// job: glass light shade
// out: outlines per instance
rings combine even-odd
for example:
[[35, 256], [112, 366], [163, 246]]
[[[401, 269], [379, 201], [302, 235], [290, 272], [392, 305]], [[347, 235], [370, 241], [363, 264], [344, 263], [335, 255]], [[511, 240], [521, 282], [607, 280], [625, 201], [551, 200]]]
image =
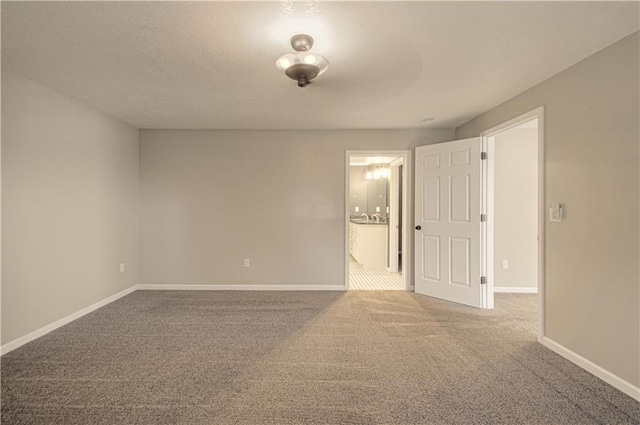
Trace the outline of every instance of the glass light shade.
[[366, 180], [370, 180], [373, 179], [373, 173], [369, 171], [367, 171], [365, 177]]
[[322, 74], [323, 72], [327, 70], [329, 64], [327, 59], [320, 55], [307, 52], [299, 52], [295, 53], [289, 53], [282, 56], [276, 61], [276, 68], [282, 72], [284, 72], [291, 66], [297, 64], [307, 64], [316, 66], [319, 70], [318, 75]]

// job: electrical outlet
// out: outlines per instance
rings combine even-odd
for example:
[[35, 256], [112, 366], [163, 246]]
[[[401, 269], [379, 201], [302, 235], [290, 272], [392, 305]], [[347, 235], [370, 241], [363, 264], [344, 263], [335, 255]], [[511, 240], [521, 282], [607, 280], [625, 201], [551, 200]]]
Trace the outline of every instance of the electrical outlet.
[[502, 268], [504, 269], [508, 269], [509, 268], [509, 264], [508, 260], [503, 260], [502, 264]]
[[123, 273], [125, 270], [125, 263], [120, 263], [119, 267], [120, 273]]
[[250, 260], [249, 258], [245, 258], [244, 261], [244, 267], [246, 268], [250, 267]]
[[359, 212], [359, 206], [355, 206], [355, 211], [356, 213]]

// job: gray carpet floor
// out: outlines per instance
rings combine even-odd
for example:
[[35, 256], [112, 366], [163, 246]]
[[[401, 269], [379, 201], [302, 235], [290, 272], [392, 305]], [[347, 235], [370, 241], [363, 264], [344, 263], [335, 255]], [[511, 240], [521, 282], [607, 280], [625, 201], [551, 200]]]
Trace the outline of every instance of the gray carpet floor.
[[204, 292], [138, 291], [1, 357], [1, 424], [510, 424], [640, 424], [640, 404], [535, 342], [537, 295], [498, 294], [494, 311], [482, 311], [400, 291], [306, 292]]

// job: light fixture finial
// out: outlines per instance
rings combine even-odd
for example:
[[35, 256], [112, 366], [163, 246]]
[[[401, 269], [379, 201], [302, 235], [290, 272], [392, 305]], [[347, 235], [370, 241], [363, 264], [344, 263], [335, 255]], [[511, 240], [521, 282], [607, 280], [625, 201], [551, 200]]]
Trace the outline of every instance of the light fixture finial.
[[305, 34], [297, 34], [292, 36], [290, 40], [291, 45], [295, 51], [300, 52], [305, 52], [309, 51], [312, 47], [314, 42], [313, 38], [309, 35]]

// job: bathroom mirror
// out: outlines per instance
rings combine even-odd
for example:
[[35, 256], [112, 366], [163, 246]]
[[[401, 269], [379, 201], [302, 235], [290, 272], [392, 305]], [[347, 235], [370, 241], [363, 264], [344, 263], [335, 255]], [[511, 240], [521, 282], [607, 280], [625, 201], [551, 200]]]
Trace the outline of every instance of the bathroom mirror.
[[389, 192], [389, 164], [373, 164], [368, 166], [350, 166], [350, 203], [349, 207], [351, 216], [359, 216], [364, 213], [370, 216], [377, 213], [384, 218], [388, 216], [387, 211]]

